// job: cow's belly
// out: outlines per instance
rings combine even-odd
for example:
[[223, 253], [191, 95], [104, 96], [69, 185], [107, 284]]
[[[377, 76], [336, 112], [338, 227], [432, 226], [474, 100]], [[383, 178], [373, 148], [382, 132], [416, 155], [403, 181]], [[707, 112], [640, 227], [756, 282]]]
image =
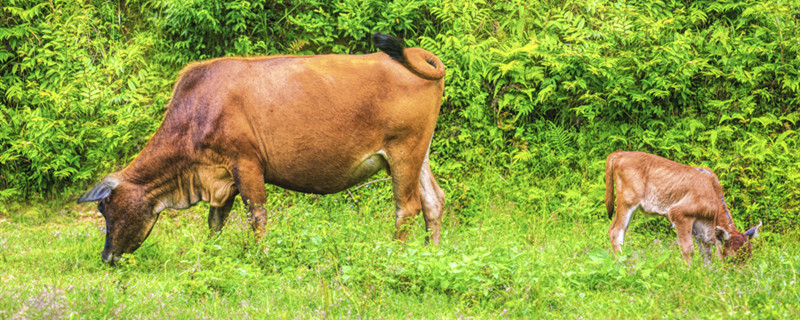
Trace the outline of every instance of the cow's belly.
[[670, 206], [658, 203], [646, 202], [642, 202], [641, 207], [642, 211], [648, 214], [652, 215], [656, 215], [666, 217], [668, 217], [669, 213]]
[[363, 181], [379, 172], [389, 167], [383, 150], [366, 155], [357, 161], [345, 161], [326, 157], [311, 159], [298, 159], [292, 164], [268, 166], [265, 175], [265, 182], [290, 190], [308, 193], [327, 194], [343, 191]]
[[659, 194], [655, 192], [649, 192], [648, 196], [644, 197], [644, 198], [640, 204], [642, 211], [648, 214], [661, 216], [665, 217], [669, 217], [669, 211], [674, 204], [659, 198]]

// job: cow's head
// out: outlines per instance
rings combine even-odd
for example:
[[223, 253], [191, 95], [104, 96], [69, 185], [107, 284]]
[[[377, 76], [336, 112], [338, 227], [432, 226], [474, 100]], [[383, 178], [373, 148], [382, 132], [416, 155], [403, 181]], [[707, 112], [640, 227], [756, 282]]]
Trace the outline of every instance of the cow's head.
[[153, 211], [153, 207], [145, 199], [142, 189], [137, 185], [123, 181], [113, 175], [109, 175], [78, 199], [78, 203], [92, 201], [98, 201], [98, 209], [104, 216], [106, 223], [106, 239], [104, 249], [101, 255], [103, 262], [112, 265], [119, 260], [123, 253], [130, 253], [136, 250], [147, 237], [157, 219], [157, 215]]
[[752, 253], [751, 239], [757, 237], [759, 229], [763, 223], [759, 222], [759, 224], [743, 233], [736, 231], [730, 233], [719, 226], [716, 227], [716, 237], [719, 242], [722, 243], [722, 258], [731, 258], [733, 262], [741, 263], [749, 259]]

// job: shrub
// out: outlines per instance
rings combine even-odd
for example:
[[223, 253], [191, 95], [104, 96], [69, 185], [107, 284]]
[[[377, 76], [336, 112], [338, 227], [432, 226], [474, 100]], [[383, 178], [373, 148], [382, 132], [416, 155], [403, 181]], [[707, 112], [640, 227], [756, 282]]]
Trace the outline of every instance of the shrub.
[[669, 1], [595, 2], [420, 0], [376, 1], [262, 1], [132, 0], [121, 2], [93, 0], [70, 1], [1, 0], [4, 19], [0, 20], [2, 96], [0, 100], [0, 198], [40, 198], [86, 183], [124, 163], [139, 150], [157, 126], [177, 70], [190, 61], [229, 55], [344, 53], [373, 52], [368, 35], [374, 31], [396, 34], [410, 46], [421, 46], [437, 54], [448, 68], [440, 128], [434, 140], [434, 170], [449, 180], [477, 166], [494, 166], [506, 173], [528, 172], [535, 176], [560, 177], [566, 185], [585, 180], [600, 188], [604, 156], [616, 149], [648, 151], [686, 164], [709, 166], [717, 172], [738, 219], [790, 226], [799, 216], [791, 210], [800, 204], [800, 174], [797, 153], [798, 92], [800, 88], [797, 8], [780, 1], [734, 2], [707, 0], [688, 3]]

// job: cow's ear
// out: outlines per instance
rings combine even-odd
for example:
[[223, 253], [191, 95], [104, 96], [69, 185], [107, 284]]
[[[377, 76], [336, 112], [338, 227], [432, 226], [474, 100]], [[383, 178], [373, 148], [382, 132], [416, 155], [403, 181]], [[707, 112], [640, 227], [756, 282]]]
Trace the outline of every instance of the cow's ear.
[[758, 229], [762, 226], [762, 222], [760, 221], [759, 220], [759, 224], [753, 227], [744, 233], [747, 237], [751, 239], [757, 237], [758, 235]]
[[725, 230], [719, 226], [716, 226], [715, 231], [716, 239], [723, 243], [730, 239], [730, 234]]
[[115, 187], [119, 184], [117, 178], [112, 175], [109, 175], [96, 185], [90, 190], [82, 195], [77, 201], [79, 203], [92, 201], [96, 201], [104, 199], [111, 195], [111, 193]]

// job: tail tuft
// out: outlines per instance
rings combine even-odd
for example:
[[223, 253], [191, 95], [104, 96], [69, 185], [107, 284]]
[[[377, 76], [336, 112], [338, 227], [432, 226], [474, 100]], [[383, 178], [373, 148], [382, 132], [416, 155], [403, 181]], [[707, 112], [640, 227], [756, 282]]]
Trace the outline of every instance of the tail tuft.
[[614, 213], [614, 204], [615, 192], [613, 174], [613, 161], [615, 157], [613, 152], [607, 159], [606, 165], [605, 176], [606, 191], [605, 198], [605, 203], [607, 211], [608, 218], [612, 220]]
[[433, 80], [440, 81], [445, 75], [445, 68], [440, 59], [430, 52], [420, 48], [412, 48], [406, 49], [401, 41], [393, 36], [375, 32], [372, 37], [375, 46], [396, 61], [405, 67], [414, 74], [426, 80]]
[[377, 32], [372, 35], [373, 42], [380, 50], [389, 55], [392, 59], [401, 63], [402, 64], [406, 64], [406, 58], [404, 54], [404, 45], [396, 37], [389, 35]]

